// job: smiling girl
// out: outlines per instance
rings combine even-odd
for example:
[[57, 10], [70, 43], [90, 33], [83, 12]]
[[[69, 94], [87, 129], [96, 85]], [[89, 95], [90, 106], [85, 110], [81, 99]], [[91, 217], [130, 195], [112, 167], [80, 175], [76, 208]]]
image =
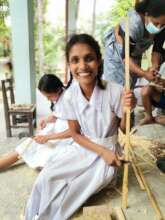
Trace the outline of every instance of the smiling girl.
[[[66, 56], [71, 74], [71, 79], [69, 83], [69, 87], [64, 95], [64, 103], [62, 112], [57, 113], [58, 117], [69, 121], [68, 122], [71, 134], [75, 142], [72, 145], [66, 146], [64, 152], [57, 152], [56, 157], [53, 157], [51, 162], [43, 169], [35, 183], [27, 206], [25, 220], [37, 219], [42, 220], [46, 219], [53, 220], [66, 220], [92, 195], [100, 190], [112, 181], [116, 173], [116, 167], [120, 165], [120, 160], [116, 154], [117, 144], [117, 131], [119, 127], [125, 131], [125, 114], [122, 105], [132, 108], [134, 105], [134, 99], [131, 91], [123, 93], [122, 87], [116, 84], [112, 84], [101, 80], [102, 72], [102, 59], [99, 46], [96, 40], [89, 35], [85, 34], [73, 35], [66, 46]], [[75, 82], [71, 83], [73, 77]]]

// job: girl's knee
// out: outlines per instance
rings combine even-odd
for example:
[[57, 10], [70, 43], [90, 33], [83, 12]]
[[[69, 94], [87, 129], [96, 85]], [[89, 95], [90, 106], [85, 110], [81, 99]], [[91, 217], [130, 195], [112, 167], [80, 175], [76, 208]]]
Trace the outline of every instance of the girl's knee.
[[150, 95], [152, 92], [152, 88], [150, 86], [146, 86], [142, 88], [141, 93], [142, 97]]

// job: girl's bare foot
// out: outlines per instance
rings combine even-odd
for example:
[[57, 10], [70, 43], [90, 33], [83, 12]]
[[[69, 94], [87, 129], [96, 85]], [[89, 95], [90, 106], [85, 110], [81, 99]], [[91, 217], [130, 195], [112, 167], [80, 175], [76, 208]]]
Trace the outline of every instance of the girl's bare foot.
[[163, 116], [157, 116], [155, 119], [156, 123], [160, 124], [165, 125], [165, 115], [161, 115]]
[[144, 119], [140, 121], [139, 125], [150, 124], [156, 123], [155, 118], [153, 117], [145, 117]]

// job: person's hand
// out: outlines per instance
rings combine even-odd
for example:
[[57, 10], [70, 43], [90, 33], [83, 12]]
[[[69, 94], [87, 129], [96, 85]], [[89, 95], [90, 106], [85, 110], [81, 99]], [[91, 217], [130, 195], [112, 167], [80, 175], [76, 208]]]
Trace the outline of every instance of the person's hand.
[[108, 165], [117, 166], [118, 168], [121, 164], [120, 160], [118, 159], [116, 154], [114, 154], [116, 153], [106, 148], [103, 148], [101, 155], [101, 156]]
[[157, 69], [156, 69], [153, 67], [149, 68], [147, 68], [149, 69], [143, 72], [145, 72], [144, 77], [146, 79], [149, 81], [154, 81], [156, 79], [157, 73]]
[[161, 79], [161, 75], [159, 74], [157, 74], [156, 79], [155, 77], [154, 83], [158, 84], [159, 86], [163, 86], [163, 80]]
[[45, 128], [48, 123], [52, 123], [55, 122], [55, 116], [53, 115], [48, 116], [46, 119], [42, 119], [39, 124], [39, 128], [41, 129]]
[[46, 119], [42, 119], [39, 123], [39, 127], [40, 129], [44, 129], [45, 128], [47, 124], [47, 120]]
[[127, 91], [125, 90], [124, 89], [123, 96], [123, 108], [125, 113], [127, 107], [128, 108], [131, 110], [135, 108], [137, 101], [132, 90]]
[[47, 143], [49, 139], [48, 135], [38, 135], [34, 137], [33, 140], [34, 140], [39, 144], [43, 144]]

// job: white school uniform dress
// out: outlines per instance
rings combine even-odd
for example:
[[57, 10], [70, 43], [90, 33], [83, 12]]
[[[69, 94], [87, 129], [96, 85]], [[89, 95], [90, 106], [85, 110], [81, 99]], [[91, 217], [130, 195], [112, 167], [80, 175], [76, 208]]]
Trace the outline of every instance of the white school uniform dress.
[[[111, 182], [114, 176], [116, 169], [112, 166], [107, 165], [103, 159], [95, 153], [89, 150], [75, 142], [71, 145], [69, 145], [62, 148], [59, 147], [51, 161], [49, 161], [39, 175], [33, 187], [32, 193], [28, 202], [25, 215], [25, 220], [31, 220], [35, 218], [41, 220], [66, 220], [92, 195]], [[77, 120], [80, 125], [82, 134], [90, 138], [93, 142], [98, 143], [114, 151], [117, 145], [117, 131], [119, 123], [119, 119], [122, 115], [121, 103], [122, 91], [122, 86], [115, 84], [107, 84], [106, 90], [102, 90], [97, 86], [95, 87], [90, 101], [86, 100], [82, 93], [78, 83], [74, 83], [66, 92], [64, 96], [64, 107], [62, 112], [59, 112], [58, 117], [70, 120]]]
[[[16, 151], [29, 167], [33, 168], [44, 167], [47, 162], [51, 156], [55, 153], [56, 149], [56, 148], [60, 143], [60, 146], [70, 144], [73, 142], [72, 138], [62, 139], [51, 140], [44, 144], [39, 144], [35, 142], [32, 138], [28, 138], [15, 148]], [[39, 132], [40, 135], [44, 135], [61, 132], [66, 130], [67, 128], [68, 130], [68, 124], [66, 120], [62, 120], [57, 118], [56, 122], [47, 124], [47, 125], [44, 129]], [[63, 100], [62, 102], [63, 97], [63, 93], [55, 105], [54, 111], [53, 113], [56, 117], [56, 110], [57, 112], [61, 111]]]

